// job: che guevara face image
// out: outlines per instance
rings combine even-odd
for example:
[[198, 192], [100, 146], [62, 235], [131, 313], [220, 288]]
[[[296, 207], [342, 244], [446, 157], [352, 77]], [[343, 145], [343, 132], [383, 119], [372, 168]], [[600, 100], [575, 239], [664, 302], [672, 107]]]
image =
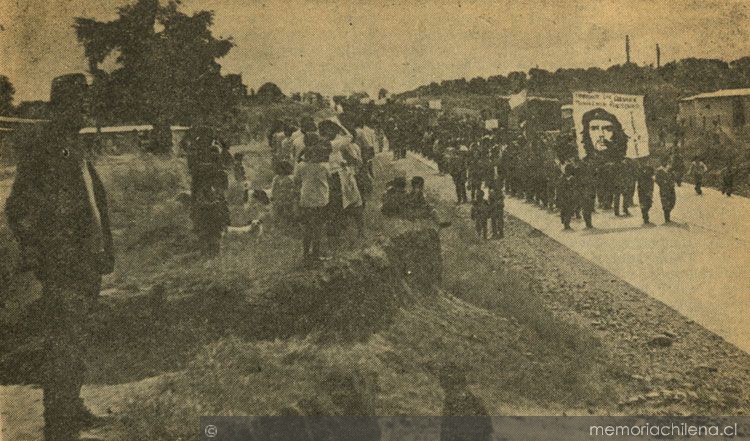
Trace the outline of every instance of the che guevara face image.
[[612, 122], [605, 120], [598, 120], [592, 120], [589, 124], [589, 135], [594, 147], [598, 151], [602, 151], [607, 149], [609, 145], [611, 145], [614, 133], [614, 126]]
[[615, 115], [601, 108], [595, 108], [585, 113], [582, 118], [583, 128], [582, 132], [584, 149], [587, 155], [593, 154], [597, 154], [615, 158], [624, 156], [627, 148], [627, 136], [624, 132], [621, 124]]

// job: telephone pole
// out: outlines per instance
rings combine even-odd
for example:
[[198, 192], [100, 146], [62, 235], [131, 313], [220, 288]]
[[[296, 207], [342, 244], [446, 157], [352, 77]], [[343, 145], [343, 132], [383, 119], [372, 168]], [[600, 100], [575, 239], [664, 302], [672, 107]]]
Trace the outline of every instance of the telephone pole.
[[660, 60], [661, 56], [660, 47], [658, 43], [656, 45], [656, 61], [657, 69], [660, 68]]
[[626, 55], [626, 64], [630, 64], [631, 60], [630, 55], [630, 44], [629, 35], [626, 35], [625, 43]]

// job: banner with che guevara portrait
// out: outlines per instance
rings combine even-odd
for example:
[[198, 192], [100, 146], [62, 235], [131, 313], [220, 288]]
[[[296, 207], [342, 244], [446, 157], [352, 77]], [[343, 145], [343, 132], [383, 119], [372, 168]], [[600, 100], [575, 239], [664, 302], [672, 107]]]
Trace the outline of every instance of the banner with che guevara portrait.
[[574, 92], [573, 97], [573, 117], [575, 125], [578, 150], [581, 158], [591, 154], [600, 154], [608, 158], [615, 159], [623, 157], [634, 158], [649, 156], [649, 146], [644, 105], [644, 97], [640, 95], [630, 95], [600, 92]]

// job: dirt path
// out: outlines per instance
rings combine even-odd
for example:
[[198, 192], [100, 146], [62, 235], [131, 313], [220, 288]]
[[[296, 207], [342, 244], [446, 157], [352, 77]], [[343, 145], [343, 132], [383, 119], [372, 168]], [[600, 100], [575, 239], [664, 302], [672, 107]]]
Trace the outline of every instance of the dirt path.
[[[506, 239], [496, 242], [497, 252], [502, 254], [503, 260], [529, 274], [546, 299], [547, 306], [557, 315], [566, 317], [593, 328], [610, 349], [612, 357], [625, 361], [632, 369], [622, 373], [623, 390], [618, 392], [621, 410], [625, 413], [667, 414], [704, 413], [746, 414], [750, 409], [750, 356], [670, 306], [651, 296], [577, 253], [528, 223], [508, 214], [517, 206], [526, 204], [509, 197], [506, 201]], [[427, 188], [444, 200], [453, 201], [455, 197], [450, 177], [436, 175], [431, 167], [413, 157], [395, 163], [396, 167], [408, 176], [419, 174], [426, 178]], [[537, 212], [536, 217], [557, 220], [555, 216], [534, 207], [527, 206]], [[601, 242], [598, 248], [611, 252], [612, 246]], [[582, 238], [582, 233], [569, 234], [570, 240]], [[667, 233], [684, 230], [658, 227]], [[733, 317], [744, 319], [738, 310], [733, 309]], [[588, 240], [600, 240], [605, 236], [590, 236]], [[463, 206], [467, 216], [469, 207]]]

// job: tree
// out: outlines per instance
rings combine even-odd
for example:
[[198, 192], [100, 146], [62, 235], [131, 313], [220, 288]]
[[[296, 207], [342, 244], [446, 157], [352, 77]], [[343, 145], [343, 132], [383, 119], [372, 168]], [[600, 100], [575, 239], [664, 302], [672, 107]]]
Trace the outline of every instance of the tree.
[[379, 100], [387, 97], [389, 92], [388, 91], [388, 90], [384, 88], [380, 88], [378, 92], [378, 98]]
[[255, 97], [262, 103], [274, 103], [283, 100], [285, 96], [279, 87], [275, 84], [271, 82], [267, 82], [260, 86], [256, 93]]
[[8, 115], [13, 113], [13, 100], [15, 92], [15, 89], [12, 84], [8, 77], [4, 75], [0, 75], [0, 115]]
[[746, 88], [750, 87], [750, 56], [731, 61], [730, 65], [732, 73], [733, 83], [733, 87], [742, 88]]
[[518, 93], [526, 87], [527, 77], [525, 72], [510, 72], [507, 77], [509, 84], [509, 93]]
[[[231, 39], [217, 39], [212, 34], [213, 12], [200, 11], [188, 16], [178, 10], [179, 1], [173, 0], [162, 6], [158, 0], [136, 0], [135, 3], [118, 8], [118, 18], [108, 22], [101, 22], [88, 18], [76, 17], [74, 26], [78, 40], [83, 46], [90, 70], [94, 77], [94, 99], [101, 103], [104, 98], [113, 119], [131, 121], [143, 120], [162, 127], [178, 122], [188, 124], [207, 119], [224, 110], [225, 102], [232, 102], [236, 80], [226, 81], [220, 74], [220, 65], [215, 61], [226, 55], [234, 45]], [[98, 67], [110, 54], [117, 54], [117, 68], [108, 74]]]
[[484, 94], [488, 92], [487, 84], [486, 80], [482, 77], [476, 77], [471, 79], [468, 83], [468, 91], [471, 93], [480, 94]]

